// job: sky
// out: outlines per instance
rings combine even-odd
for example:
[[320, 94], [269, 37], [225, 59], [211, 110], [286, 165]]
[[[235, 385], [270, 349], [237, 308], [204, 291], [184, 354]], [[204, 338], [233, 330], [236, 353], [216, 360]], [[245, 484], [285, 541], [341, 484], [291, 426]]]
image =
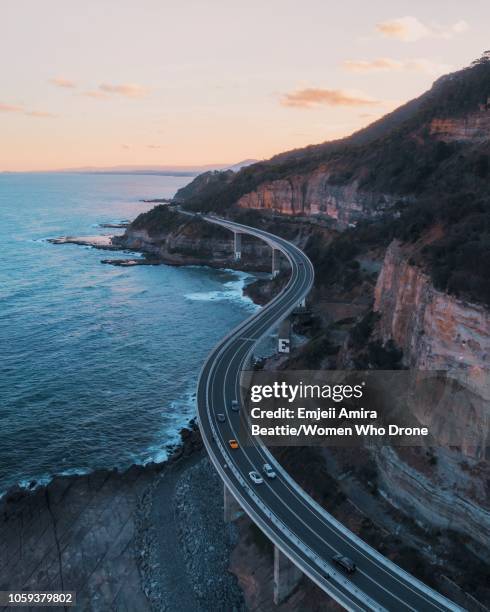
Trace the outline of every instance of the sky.
[[0, 91], [0, 171], [29, 171], [90, 166], [232, 164], [246, 158], [263, 159], [282, 151], [341, 137], [361, 128], [402, 103], [423, 93], [438, 76], [467, 65], [489, 47], [490, 3], [476, 0], [464, 3], [451, 0], [376, 1], [282, 0], [85, 0], [79, 3], [60, 0], [2, 0], [0, 27], [0, 55], [2, 59], [2, 85]]

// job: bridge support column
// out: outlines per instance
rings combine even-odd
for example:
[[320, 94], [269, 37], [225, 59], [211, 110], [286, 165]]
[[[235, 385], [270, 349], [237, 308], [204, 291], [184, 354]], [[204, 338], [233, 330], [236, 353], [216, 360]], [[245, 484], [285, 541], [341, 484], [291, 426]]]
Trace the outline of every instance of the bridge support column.
[[235, 498], [226, 485], [224, 485], [224, 519], [225, 523], [233, 522], [239, 518], [243, 514], [243, 510]]
[[303, 574], [288, 557], [283, 554], [277, 547], [274, 547], [274, 585], [273, 596], [274, 604], [278, 605], [284, 601], [294, 590], [300, 581]]
[[272, 277], [273, 279], [278, 276], [279, 272], [279, 268], [278, 255], [276, 249], [272, 248]]
[[241, 242], [242, 234], [238, 232], [234, 232], [234, 259], [237, 261], [241, 260]]

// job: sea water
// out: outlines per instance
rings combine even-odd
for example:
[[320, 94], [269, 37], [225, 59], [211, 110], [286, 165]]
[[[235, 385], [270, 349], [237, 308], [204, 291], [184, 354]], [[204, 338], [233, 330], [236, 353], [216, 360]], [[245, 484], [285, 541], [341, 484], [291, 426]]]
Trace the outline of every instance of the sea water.
[[147, 175], [73, 174], [0, 174], [0, 494], [16, 483], [44, 482], [55, 474], [80, 472], [164, 460], [170, 445], [177, 443], [179, 430], [195, 415], [195, 389], [202, 362], [215, 343], [256, 308], [241, 292], [250, 275], [201, 267], [139, 266], [127, 268], [100, 264], [101, 259], [128, 256], [75, 245], [53, 245], [46, 239], [63, 235], [83, 236], [115, 232], [99, 225], [129, 219], [152, 206], [139, 200], [170, 196], [190, 178]]

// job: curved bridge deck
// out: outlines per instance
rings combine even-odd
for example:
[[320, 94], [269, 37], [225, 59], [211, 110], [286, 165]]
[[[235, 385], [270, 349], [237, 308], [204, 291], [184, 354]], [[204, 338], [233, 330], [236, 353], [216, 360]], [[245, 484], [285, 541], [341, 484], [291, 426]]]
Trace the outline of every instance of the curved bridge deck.
[[[261, 239], [284, 254], [290, 263], [291, 273], [287, 286], [273, 300], [227, 335], [213, 350], [203, 366], [198, 385], [197, 401], [199, 422], [205, 446], [216, 469], [227, 487], [243, 509], [277, 547], [322, 589], [348, 610], [390, 610], [420, 612], [456, 610], [460, 608], [388, 560], [348, 530], [308, 496], [277, 463], [260, 441], [251, 437], [236, 450], [229, 448], [228, 440], [239, 437], [240, 418], [238, 413], [230, 409], [232, 400], [239, 397], [240, 374], [256, 343], [273, 327], [290, 314], [311, 290], [314, 278], [314, 269], [309, 259], [299, 248], [283, 239], [261, 230], [214, 217], [204, 216], [207, 221], [218, 224], [234, 232], [247, 233]], [[256, 487], [247, 476], [251, 470], [261, 469], [264, 463], [271, 463], [279, 476]], [[351, 557], [357, 563], [358, 570], [348, 577], [332, 564], [332, 556], [338, 553]], [[216, 416], [220, 413], [227, 415], [225, 422], [219, 422]]]

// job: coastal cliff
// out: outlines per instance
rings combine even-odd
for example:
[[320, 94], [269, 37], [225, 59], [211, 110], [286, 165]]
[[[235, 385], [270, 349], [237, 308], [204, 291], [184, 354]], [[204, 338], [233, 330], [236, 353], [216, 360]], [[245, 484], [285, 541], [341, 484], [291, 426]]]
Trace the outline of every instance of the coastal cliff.
[[482, 105], [481, 110], [462, 118], [434, 119], [430, 124], [430, 135], [446, 142], [464, 141], [469, 142], [484, 142], [490, 140], [490, 109], [487, 109], [487, 105]]
[[374, 311], [379, 316], [373, 335], [385, 346], [391, 342], [403, 353], [403, 365], [414, 371], [444, 371], [449, 379], [449, 389], [440, 392], [434, 387], [428, 393], [418, 389], [416, 402], [413, 407], [415, 417], [434, 433], [438, 446], [430, 450], [432, 461], [421, 461], [419, 449], [376, 448], [375, 454], [383, 489], [392, 501], [430, 525], [452, 529], [471, 536], [475, 541], [486, 542], [490, 537], [490, 467], [488, 463], [490, 444], [490, 312], [483, 306], [462, 300], [436, 289], [425, 272], [408, 260], [413, 249], [394, 241], [387, 250], [375, 290]]
[[303, 175], [296, 175], [289, 178], [264, 183], [258, 186], [256, 190], [242, 196], [237, 203], [238, 207], [260, 210], [269, 210], [286, 215], [308, 216], [313, 215], [323, 215], [334, 221], [338, 228], [342, 229], [361, 220], [371, 218], [394, 204], [395, 199], [389, 195], [360, 189], [358, 178], [344, 185], [331, 184], [332, 172], [327, 165], [322, 165], [313, 172]]
[[221, 227], [205, 221], [197, 216], [186, 215], [171, 207], [162, 204], [139, 216], [131, 223], [122, 236], [113, 238], [113, 244], [121, 248], [140, 251], [155, 260], [172, 265], [208, 265], [214, 267], [269, 271], [270, 248], [262, 242], [247, 236], [242, 236], [242, 246], [243, 262], [236, 262], [234, 258], [233, 233]]
[[[408, 262], [406, 253], [398, 242], [394, 241], [388, 249], [375, 291], [374, 311], [379, 314], [378, 331], [382, 344], [392, 341], [402, 351], [404, 365], [413, 371], [443, 371], [457, 384], [459, 394], [454, 387], [452, 397], [431, 398], [433, 410], [417, 416], [436, 427], [439, 440], [443, 443], [458, 443], [463, 454], [478, 459], [486, 459], [490, 445], [489, 429], [490, 417], [490, 313], [485, 307], [461, 300], [435, 289], [428, 276], [418, 267]], [[436, 405], [443, 414], [439, 415], [434, 409]]]

